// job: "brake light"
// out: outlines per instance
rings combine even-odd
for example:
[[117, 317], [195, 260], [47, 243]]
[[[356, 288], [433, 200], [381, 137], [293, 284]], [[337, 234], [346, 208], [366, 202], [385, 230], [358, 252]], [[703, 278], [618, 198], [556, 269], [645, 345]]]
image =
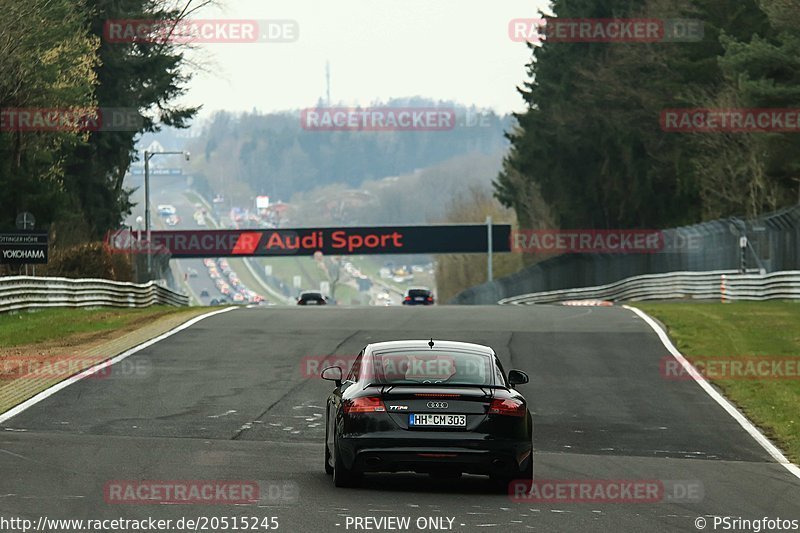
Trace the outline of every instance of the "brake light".
[[344, 413], [361, 413], [384, 412], [386, 411], [385, 405], [380, 397], [362, 397], [348, 400], [344, 403]]
[[404, 299], [404, 301], [411, 301], [411, 297], [410, 296], [406, 296]]
[[521, 417], [525, 416], [526, 410], [524, 403], [522, 401], [515, 399], [501, 399], [497, 398], [493, 399], [489, 407], [489, 414], [493, 414], [510, 416]]

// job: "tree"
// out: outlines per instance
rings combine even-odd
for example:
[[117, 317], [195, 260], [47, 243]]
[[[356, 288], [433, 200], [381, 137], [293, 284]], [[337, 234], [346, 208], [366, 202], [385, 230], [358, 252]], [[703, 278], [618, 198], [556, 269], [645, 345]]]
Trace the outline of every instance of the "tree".
[[143, 132], [156, 132], [164, 125], [184, 127], [198, 109], [176, 106], [172, 102], [187, 91], [185, 87], [192, 76], [185, 73], [184, 45], [175, 44], [166, 39], [156, 42], [141, 42], [119, 43], [103, 39], [106, 21], [121, 19], [135, 19], [176, 22], [184, 18], [193, 10], [207, 3], [188, 0], [182, 8], [171, 8], [165, 0], [87, 0], [86, 19], [91, 35], [103, 41], [98, 51], [96, 101], [101, 109], [120, 108], [141, 114], [142, 121], [138, 127], [125, 131], [92, 131], [84, 143], [79, 146], [68, 160], [66, 182], [93, 236], [98, 237], [110, 229], [116, 228], [130, 209], [129, 191], [123, 189], [123, 180], [131, 162], [138, 158], [134, 148], [136, 137]]
[[0, 0], [0, 73], [0, 109], [5, 127], [0, 129], [0, 198], [0, 227], [13, 227], [16, 214], [23, 210], [33, 211], [41, 224], [46, 225], [70, 211], [69, 196], [66, 188], [64, 158], [86, 135], [77, 129], [45, 132], [24, 131], [16, 126], [14, 116], [17, 111], [71, 108], [90, 111], [95, 105], [94, 93], [97, 39], [87, 35], [83, 17], [83, 5], [73, 0], [33, 0], [22, 2], [15, 0]]

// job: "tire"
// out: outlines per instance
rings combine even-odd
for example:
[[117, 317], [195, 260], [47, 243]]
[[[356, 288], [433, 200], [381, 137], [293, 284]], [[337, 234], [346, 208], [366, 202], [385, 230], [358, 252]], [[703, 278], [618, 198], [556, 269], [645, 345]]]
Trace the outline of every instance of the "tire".
[[505, 493], [509, 490], [509, 485], [515, 481], [526, 481], [531, 482], [533, 479], [533, 457], [531, 454], [523, 470], [516, 475], [509, 476], [505, 475], [491, 475], [490, 478], [495, 485], [498, 491]]
[[334, 485], [337, 487], [345, 488], [357, 486], [360, 481], [361, 477], [360, 473], [354, 469], [348, 469], [344, 464], [338, 451], [338, 447], [334, 440], [334, 452], [335, 456], [334, 460], [335, 464], [333, 474]]
[[325, 450], [324, 455], [325, 463], [324, 461], [325, 473], [328, 475], [333, 475], [334, 471], [334, 467], [331, 464], [331, 458], [330, 451], [328, 445], [328, 440], [329, 426], [327, 420], [326, 421], [325, 444], [324, 446]]

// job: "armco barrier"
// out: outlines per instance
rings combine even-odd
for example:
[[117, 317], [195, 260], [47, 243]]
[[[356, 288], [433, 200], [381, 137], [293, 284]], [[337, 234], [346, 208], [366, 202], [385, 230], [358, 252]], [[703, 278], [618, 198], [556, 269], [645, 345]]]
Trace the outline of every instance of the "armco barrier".
[[55, 307], [95, 307], [99, 306], [120, 307], [145, 307], [154, 305], [188, 306], [189, 296], [175, 292], [152, 281], [142, 284], [138, 284], [98, 279], [75, 279], [52, 277], [11, 276], [13, 277], [0, 277], [0, 312], [38, 308]]
[[632, 277], [607, 285], [533, 293], [501, 299], [498, 303], [503, 304], [521, 305], [551, 303], [573, 300], [590, 300], [631, 301], [685, 299], [722, 300], [727, 301], [783, 299], [800, 299], [800, 271], [784, 271], [767, 274], [753, 273], [742, 274], [735, 271], [720, 270], [705, 272], [678, 272], [645, 275]]

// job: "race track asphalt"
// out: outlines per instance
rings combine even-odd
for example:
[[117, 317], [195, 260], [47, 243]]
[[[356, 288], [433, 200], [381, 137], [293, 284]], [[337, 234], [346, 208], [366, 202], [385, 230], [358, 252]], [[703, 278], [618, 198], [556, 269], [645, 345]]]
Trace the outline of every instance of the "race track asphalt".
[[[649, 326], [627, 309], [545, 306], [437, 307], [423, 308], [242, 308], [216, 315], [136, 353], [108, 377], [81, 380], [0, 425], [0, 518], [93, 518], [278, 517], [279, 532], [388, 531], [353, 527], [353, 517], [410, 516], [410, 531], [432, 531], [418, 517], [452, 518], [451, 531], [695, 531], [695, 517], [708, 516], [707, 531], [713, 531], [711, 516], [800, 519], [800, 481], [777, 463], [693, 381], [664, 379], [660, 368], [667, 352]], [[689, 498], [655, 503], [513, 502], [478, 475], [450, 482], [413, 474], [369, 475], [359, 489], [337, 489], [323, 471], [324, 407], [331, 383], [303, 375], [307, 357], [351, 356], [371, 341], [429, 337], [481, 343], [494, 347], [506, 367], [528, 371], [532, 382], [520, 387], [534, 410], [535, 477], [539, 480], [659, 480], [665, 487], [686, 486], [702, 489]], [[107, 503], [103, 488], [112, 480], [254, 480], [262, 485], [261, 502], [248, 505], [148, 505]]]

